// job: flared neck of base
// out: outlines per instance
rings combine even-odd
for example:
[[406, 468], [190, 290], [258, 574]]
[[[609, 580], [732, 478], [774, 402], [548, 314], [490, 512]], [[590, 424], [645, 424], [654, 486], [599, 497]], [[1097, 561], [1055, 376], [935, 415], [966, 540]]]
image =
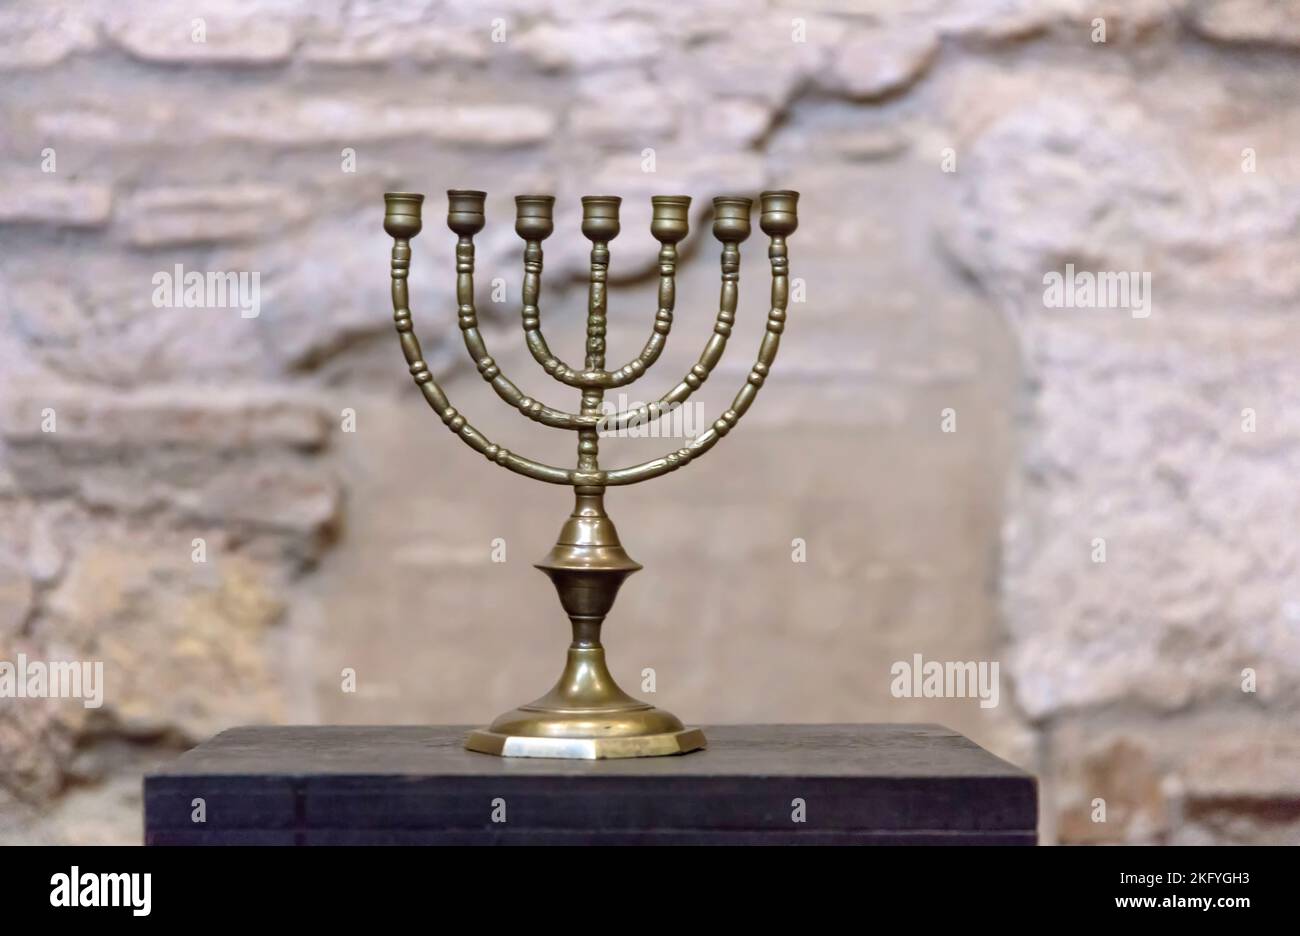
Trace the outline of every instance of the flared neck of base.
[[648, 704], [631, 697], [617, 685], [607, 667], [604, 648], [596, 647], [569, 647], [564, 671], [557, 683], [548, 694], [532, 703], [533, 708], [562, 710], [633, 710], [649, 708]]

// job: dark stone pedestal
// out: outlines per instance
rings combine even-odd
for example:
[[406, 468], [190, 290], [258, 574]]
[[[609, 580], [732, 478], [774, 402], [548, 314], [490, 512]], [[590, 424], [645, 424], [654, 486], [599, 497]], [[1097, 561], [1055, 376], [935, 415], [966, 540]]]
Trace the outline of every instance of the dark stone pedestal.
[[[1036, 786], [1034, 778], [948, 729], [933, 725], [748, 725], [706, 727], [709, 749], [680, 756], [594, 761], [502, 758], [465, 751], [463, 727], [251, 727], [225, 731], [145, 779], [145, 844], [340, 844], [655, 843], [1034, 844], [1036, 840]], [[195, 822], [198, 798], [206, 821]]]

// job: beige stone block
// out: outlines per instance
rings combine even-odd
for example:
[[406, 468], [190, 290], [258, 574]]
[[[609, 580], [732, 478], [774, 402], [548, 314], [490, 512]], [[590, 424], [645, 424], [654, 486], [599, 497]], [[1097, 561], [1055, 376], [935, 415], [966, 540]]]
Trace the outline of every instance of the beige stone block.
[[183, 64], [187, 65], [204, 64], [239, 66], [262, 66], [282, 64], [289, 59], [295, 49], [296, 37], [292, 23], [274, 15], [204, 15], [204, 9], [182, 10], [166, 5], [147, 11], [121, 8], [107, 18], [105, 32], [112, 42], [133, 57], [145, 62], [169, 65]]
[[113, 198], [111, 186], [92, 182], [66, 181], [54, 175], [45, 175], [35, 168], [26, 176], [11, 175], [0, 181], [0, 224], [36, 224], [57, 227], [100, 227], [107, 223], [111, 215]]
[[283, 187], [245, 184], [229, 186], [193, 186], [142, 189], [124, 200], [121, 222], [126, 240], [134, 246], [153, 247], [167, 245], [215, 243], [250, 239], [273, 231], [304, 214], [292, 191]]
[[562, 24], [543, 22], [525, 29], [507, 41], [512, 52], [524, 54], [540, 68], [554, 70], [564, 69], [591, 70], [613, 66], [622, 67], [647, 63], [661, 51], [661, 34], [657, 28], [648, 23], [631, 20], [604, 20], [597, 18], [582, 18]]
[[95, 15], [80, 4], [53, 2], [30, 6], [12, 6], [0, 11], [0, 70], [21, 70], [43, 68], [59, 64], [74, 54], [95, 50], [99, 41]]
[[1293, 2], [1271, 3], [1266, 0], [1210, 0], [1189, 6], [1189, 23], [1193, 31], [1209, 39], [1232, 44], [1290, 47], [1300, 46], [1300, 18]]
[[510, 103], [430, 104], [352, 95], [335, 98], [295, 96], [264, 96], [235, 103], [231, 107], [202, 115], [201, 131], [222, 140], [248, 142], [271, 146], [300, 146], [339, 142], [345, 144], [410, 139], [426, 139], [454, 145], [511, 147], [544, 142], [555, 129], [556, 119], [548, 109], [534, 105]]

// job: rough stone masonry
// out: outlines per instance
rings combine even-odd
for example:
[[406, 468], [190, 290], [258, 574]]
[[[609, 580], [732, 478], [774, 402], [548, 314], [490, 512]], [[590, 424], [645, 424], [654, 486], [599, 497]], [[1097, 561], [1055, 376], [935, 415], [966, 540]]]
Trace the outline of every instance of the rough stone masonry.
[[[0, 699], [0, 841], [139, 841], [141, 772], [226, 726], [259, 722], [480, 723], [555, 679], [566, 626], [543, 577], [532, 571], [569, 507], [565, 495], [500, 473], [448, 438], [411, 389], [390, 330], [382, 191], [427, 191], [429, 222], [412, 261], [413, 309], [430, 360], [458, 405], [492, 437], [548, 460], [568, 459], [573, 444], [507, 413], [464, 360], [454, 322], [452, 241], [438, 221], [442, 189], [473, 186], [491, 193], [478, 258], [481, 318], [498, 363], [537, 398], [572, 405], [528, 359], [517, 322], [522, 247], [512, 232], [512, 195], [543, 190], [559, 196], [542, 301], [556, 351], [580, 347], [586, 247], [576, 228], [580, 194], [623, 194], [624, 232], [611, 246], [610, 359], [633, 354], [651, 326], [655, 304], [649, 194], [691, 193], [698, 208], [683, 256], [675, 332], [644, 393], [667, 390], [692, 364], [711, 326], [719, 274], [705, 210], [711, 195], [781, 187], [804, 192], [790, 266], [803, 284], [763, 403], [709, 460], [635, 491], [611, 494], [610, 508], [645, 571], [628, 582], [606, 630], [616, 678], [694, 721], [941, 721], [1041, 776], [1045, 842], [1300, 842], [1300, 323], [1300, 3], [1269, 0], [712, 0], [667, 11], [661, 3], [226, 0], [188, 4], [47, 1], [0, 8], [0, 658], [103, 663], [102, 706], [70, 698]], [[764, 256], [758, 238], [745, 245], [735, 349], [700, 394], [709, 418], [743, 381], [765, 314]], [[1068, 267], [1095, 274], [1150, 274], [1150, 315], [1045, 303], [1044, 277]], [[1000, 664], [1000, 703], [890, 693], [892, 663]], [[176, 269], [259, 276], [258, 315], [228, 301], [154, 302], [154, 276]], [[607, 441], [611, 464], [652, 456], [669, 441]]]

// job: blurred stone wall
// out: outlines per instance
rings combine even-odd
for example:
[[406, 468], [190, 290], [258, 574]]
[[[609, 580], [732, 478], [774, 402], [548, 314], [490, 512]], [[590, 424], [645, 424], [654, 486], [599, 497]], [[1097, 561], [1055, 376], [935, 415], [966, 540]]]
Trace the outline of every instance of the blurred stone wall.
[[[512, 194], [556, 193], [557, 233], [548, 241], [542, 307], [555, 351], [580, 359], [587, 245], [577, 227], [580, 194], [623, 194], [624, 232], [612, 245], [610, 365], [633, 355], [651, 328], [656, 288], [649, 194], [688, 193], [696, 199], [668, 352], [630, 399], [657, 398], [689, 369], [709, 333], [717, 299], [717, 246], [708, 233], [709, 196], [778, 187], [804, 193], [790, 263], [802, 285], [772, 378], [740, 429], [689, 470], [608, 497], [628, 550], [647, 567], [625, 587], [605, 632], [616, 677], [635, 691], [652, 668], [656, 701], [692, 721], [941, 721], [1041, 776], [1043, 839], [1070, 842], [1300, 841], [1300, 414], [1300, 326], [1300, 3], [1265, 0], [970, 0], [654, 3], [500, 2], [49, 2], [0, 6], [0, 659], [102, 661], [104, 701], [0, 698], [0, 841], [139, 841], [141, 772], [225, 727], [252, 722], [480, 722], [547, 689], [560, 667], [567, 628], [549, 585], [534, 569], [571, 506], [566, 492], [500, 472], [451, 438], [412, 388], [391, 330], [381, 193], [395, 188], [428, 192], [425, 232], [415, 243], [412, 308], [431, 364], [454, 400], [492, 439], [549, 462], [571, 460], [574, 440], [508, 413], [466, 361], [454, 321], [452, 237], [441, 223], [443, 188], [486, 188], [489, 226], [478, 239], [479, 310], [494, 357], [527, 394], [568, 409], [578, 402], [530, 361], [517, 322], [522, 249], [512, 230]], [[743, 381], [761, 333], [768, 287], [762, 236], [743, 247], [740, 320], [724, 362], [697, 396], [710, 420]], [[1150, 273], [1150, 313], [1048, 306], [1043, 277], [1067, 269]], [[998, 705], [967, 698], [898, 698], [892, 666], [922, 660], [998, 662]], [[182, 269], [259, 274], [258, 310], [156, 306], [154, 276]], [[682, 444], [666, 438], [605, 441], [605, 464], [628, 464]]]

